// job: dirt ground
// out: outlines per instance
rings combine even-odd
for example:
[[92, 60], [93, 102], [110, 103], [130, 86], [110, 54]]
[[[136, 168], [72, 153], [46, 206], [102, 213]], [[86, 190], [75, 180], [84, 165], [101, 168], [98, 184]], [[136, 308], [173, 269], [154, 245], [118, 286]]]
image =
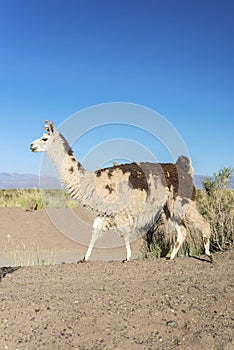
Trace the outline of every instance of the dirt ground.
[[[173, 261], [162, 259], [142, 260], [140, 250], [140, 242], [134, 242], [133, 247], [134, 260], [124, 264], [120, 261], [126, 256], [124, 247], [95, 249], [91, 261], [85, 264], [78, 264], [74, 262], [83, 257], [86, 247], [67, 238], [51, 223], [44, 211], [26, 212], [20, 209], [1, 208], [0, 213], [0, 241], [1, 267], [11, 259], [17, 262], [20, 255], [15, 256], [17, 251], [26, 253], [33, 248], [40, 246], [42, 257], [45, 251], [56, 250], [55, 263], [63, 259], [67, 263], [52, 265], [23, 267], [1, 279], [0, 286], [0, 349], [19, 350], [67, 350], [71, 349], [88, 350], [117, 349], [140, 350], [169, 349], [230, 350], [234, 349], [234, 275], [233, 251], [215, 254], [213, 265], [202, 258], [178, 258]], [[5, 250], [11, 249], [10, 253]]]
[[[18, 208], [0, 208], [0, 266], [13, 265], [33, 265], [39, 263], [51, 264], [64, 262], [68, 263], [72, 262], [76, 262], [84, 257], [91, 235], [91, 230], [92, 218], [78, 208], [73, 210], [69, 209], [56, 209], [40, 210], [31, 212]], [[123, 239], [117, 235], [113, 233], [106, 232], [101, 239], [97, 241], [91, 255], [90, 260], [123, 260], [126, 256]], [[139, 239], [132, 242], [132, 254], [133, 258], [138, 258], [142, 255], [139, 249], [142, 245], [142, 240]]]

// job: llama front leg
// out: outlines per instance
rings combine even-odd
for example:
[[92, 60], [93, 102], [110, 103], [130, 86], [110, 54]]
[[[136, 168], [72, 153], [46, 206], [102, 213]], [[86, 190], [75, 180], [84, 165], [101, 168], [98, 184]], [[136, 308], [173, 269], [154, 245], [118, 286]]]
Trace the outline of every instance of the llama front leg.
[[131, 257], [131, 250], [129, 238], [127, 235], [125, 238], [125, 244], [127, 256], [126, 257], [126, 261], [130, 261]]
[[93, 248], [95, 243], [99, 237], [101, 237], [105, 227], [104, 220], [103, 218], [99, 217], [97, 217], [94, 221], [93, 226], [91, 238], [87, 251], [84, 258], [78, 262], [87, 262], [89, 259]]
[[93, 229], [91, 239], [87, 250], [85, 255], [84, 260], [86, 263], [89, 260], [92, 250], [97, 239], [99, 238], [100, 234], [97, 229]]
[[123, 262], [125, 262], [130, 261], [131, 257], [131, 253], [130, 240], [130, 234], [127, 230], [126, 232], [121, 232], [122, 237], [123, 236], [125, 244], [126, 250], [126, 259], [123, 260]]
[[171, 254], [170, 259], [174, 259], [179, 250], [185, 239], [187, 234], [186, 228], [184, 226], [177, 224], [179, 223], [174, 223], [174, 224], [176, 230], [177, 236], [176, 242], [175, 242], [173, 250]]

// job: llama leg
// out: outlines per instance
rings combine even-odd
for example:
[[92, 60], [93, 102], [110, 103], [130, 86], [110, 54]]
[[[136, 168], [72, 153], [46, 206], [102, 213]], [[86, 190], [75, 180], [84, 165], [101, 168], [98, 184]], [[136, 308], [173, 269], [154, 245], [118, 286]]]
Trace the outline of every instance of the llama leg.
[[196, 207], [192, 207], [191, 205], [191, 210], [188, 211], [188, 219], [194, 226], [196, 230], [197, 228], [202, 235], [205, 251], [205, 253], [209, 258], [211, 262], [213, 261], [212, 254], [211, 256], [210, 249], [210, 231], [211, 233], [210, 225], [199, 212]]
[[80, 261], [82, 262], [86, 262], [88, 261], [95, 243], [98, 238], [101, 237], [103, 231], [104, 225], [103, 218], [98, 217], [94, 220], [92, 234], [90, 242], [86, 253], [84, 258]]
[[130, 246], [129, 237], [127, 237], [129, 236], [125, 237], [125, 242], [126, 250], [127, 254], [126, 261], [130, 261], [131, 257], [131, 250]]
[[204, 223], [202, 229], [203, 242], [204, 242], [205, 253], [209, 258], [211, 262], [213, 262], [213, 258], [210, 252], [210, 225], [209, 223], [204, 221]]
[[180, 248], [186, 237], [187, 233], [186, 228], [184, 226], [180, 225], [177, 223], [174, 224], [176, 230], [177, 236], [177, 238], [172, 252], [171, 255], [170, 259], [174, 259]]
[[212, 263], [213, 261], [213, 257], [211, 253], [210, 252], [210, 241], [209, 237], [205, 236], [203, 236], [204, 247], [205, 249], [205, 253], [209, 258]]
[[130, 261], [131, 257], [131, 252], [130, 241], [130, 237], [129, 232], [126, 232], [123, 234], [125, 243], [126, 251], [126, 259], [123, 260], [123, 262]]
[[89, 246], [85, 255], [84, 260], [84, 261], [88, 261], [90, 256], [95, 243], [99, 236], [100, 235], [97, 229], [93, 229], [92, 234], [91, 240], [90, 241]]

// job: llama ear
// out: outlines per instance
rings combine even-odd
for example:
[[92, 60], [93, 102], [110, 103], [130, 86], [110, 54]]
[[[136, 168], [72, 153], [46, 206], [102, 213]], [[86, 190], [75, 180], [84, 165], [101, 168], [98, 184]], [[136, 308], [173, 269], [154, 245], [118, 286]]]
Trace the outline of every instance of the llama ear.
[[54, 132], [54, 124], [52, 122], [48, 122], [49, 130], [51, 134]]
[[51, 135], [53, 133], [55, 128], [54, 129], [54, 124], [51, 122], [47, 120], [44, 121], [48, 124], [45, 125], [45, 130], [47, 130]]

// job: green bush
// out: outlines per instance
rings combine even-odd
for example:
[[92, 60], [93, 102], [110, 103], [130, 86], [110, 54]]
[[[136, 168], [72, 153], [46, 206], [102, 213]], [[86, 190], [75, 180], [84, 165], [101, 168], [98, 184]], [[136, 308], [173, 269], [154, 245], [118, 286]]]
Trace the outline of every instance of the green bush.
[[213, 177], [208, 177], [203, 180], [203, 190], [199, 191], [197, 197], [197, 202], [201, 213], [210, 224], [211, 226], [211, 248], [216, 251], [221, 250], [225, 250], [233, 247], [234, 241], [234, 191], [228, 188], [229, 183], [234, 170], [230, 168], [222, 168], [219, 172], [214, 174]]

